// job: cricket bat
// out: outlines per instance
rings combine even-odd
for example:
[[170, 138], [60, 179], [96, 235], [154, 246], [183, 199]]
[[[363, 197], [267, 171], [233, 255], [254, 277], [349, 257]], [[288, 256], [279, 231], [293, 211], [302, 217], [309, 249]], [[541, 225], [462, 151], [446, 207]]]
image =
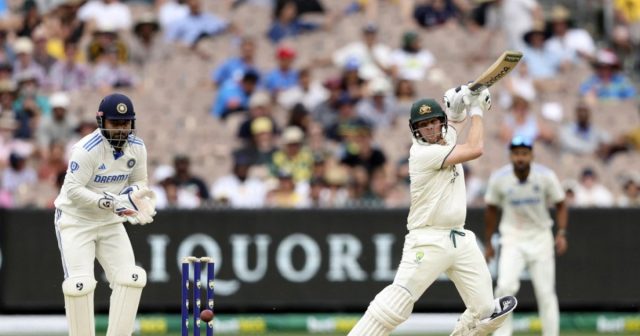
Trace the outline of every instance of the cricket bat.
[[523, 55], [520, 51], [507, 50], [486, 70], [470, 84], [467, 85], [472, 92], [477, 92], [485, 88], [490, 87], [508, 74], [511, 70], [515, 68], [518, 63], [521, 59]]

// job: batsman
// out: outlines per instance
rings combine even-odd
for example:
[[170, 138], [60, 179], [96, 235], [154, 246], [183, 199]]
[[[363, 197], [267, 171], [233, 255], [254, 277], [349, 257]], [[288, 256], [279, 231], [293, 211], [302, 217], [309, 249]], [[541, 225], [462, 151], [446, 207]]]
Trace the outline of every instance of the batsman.
[[127, 96], [117, 93], [106, 96], [99, 104], [97, 115], [98, 128], [74, 145], [63, 185], [55, 203], [56, 208], [54, 221], [64, 274], [62, 286], [70, 336], [95, 336], [94, 307], [94, 291], [96, 287], [94, 264], [96, 257], [105, 272], [112, 290], [110, 304], [107, 336], [131, 335], [142, 291], [146, 283], [146, 271], [136, 265], [133, 250], [122, 222], [145, 225], [152, 222], [155, 214], [155, 196], [147, 187], [147, 153], [143, 141], [134, 135], [136, 114], [132, 102]]
[[[410, 150], [409, 165], [411, 204], [407, 221], [408, 233], [405, 238], [401, 260], [393, 283], [386, 287], [373, 299], [364, 315], [350, 332], [350, 336], [381, 336], [388, 335], [411, 315], [415, 303], [443, 271], [454, 283], [466, 307], [451, 335], [479, 336], [488, 334], [499, 328], [518, 303], [514, 296], [493, 299], [492, 280], [483, 255], [478, 247], [474, 233], [464, 228], [467, 204], [462, 163], [476, 159], [483, 154], [483, 115], [491, 107], [491, 97], [487, 88], [474, 92], [464, 85], [447, 91], [444, 97], [445, 111], [435, 99], [421, 99], [411, 106], [409, 125], [413, 138]], [[470, 128], [465, 142], [457, 143], [458, 135], [470, 123]]]

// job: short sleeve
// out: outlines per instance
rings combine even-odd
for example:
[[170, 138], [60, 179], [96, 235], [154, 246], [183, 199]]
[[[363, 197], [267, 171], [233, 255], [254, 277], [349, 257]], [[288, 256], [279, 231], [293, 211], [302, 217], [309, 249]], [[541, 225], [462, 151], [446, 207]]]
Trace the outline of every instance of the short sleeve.
[[431, 145], [426, 145], [418, 144], [415, 139], [412, 147], [409, 160], [410, 160], [410, 167], [412, 171], [437, 170], [442, 168], [446, 159], [455, 148], [455, 144], [447, 145], [439, 145], [435, 144]]
[[502, 202], [503, 196], [500, 191], [499, 187], [498, 178], [494, 176], [492, 176], [489, 181], [487, 187], [484, 198], [486, 204], [490, 205], [499, 206]]
[[555, 204], [564, 200], [565, 198], [565, 193], [557, 177], [554, 172], [550, 172], [547, 176], [547, 196], [549, 201]]

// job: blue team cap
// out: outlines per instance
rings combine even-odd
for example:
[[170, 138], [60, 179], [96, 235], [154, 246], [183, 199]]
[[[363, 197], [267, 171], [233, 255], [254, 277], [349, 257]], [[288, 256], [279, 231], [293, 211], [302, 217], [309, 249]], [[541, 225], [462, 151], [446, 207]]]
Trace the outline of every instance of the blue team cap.
[[133, 105], [131, 100], [127, 96], [118, 93], [114, 93], [107, 96], [101, 101], [98, 110], [98, 116], [105, 119], [114, 120], [135, 120], [135, 113]]
[[520, 147], [524, 147], [532, 150], [533, 148], [533, 140], [528, 137], [520, 136], [515, 136], [511, 141], [509, 147], [511, 149]]

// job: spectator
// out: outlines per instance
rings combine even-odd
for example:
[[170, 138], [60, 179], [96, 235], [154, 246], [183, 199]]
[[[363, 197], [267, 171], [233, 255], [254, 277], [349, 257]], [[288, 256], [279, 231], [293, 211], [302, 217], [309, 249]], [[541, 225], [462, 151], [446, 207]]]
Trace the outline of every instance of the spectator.
[[260, 76], [255, 70], [248, 70], [239, 82], [229, 81], [224, 84], [218, 91], [218, 93], [211, 110], [211, 114], [217, 118], [224, 119], [231, 113], [248, 110], [248, 104], [250, 98], [257, 86]]
[[107, 24], [102, 24], [97, 27], [87, 48], [88, 58], [89, 62], [94, 63], [106, 52], [115, 50], [117, 54], [117, 61], [120, 63], [127, 63], [129, 60], [129, 49], [118, 33], [114, 26]]
[[594, 55], [596, 47], [592, 37], [586, 30], [574, 27], [573, 21], [571, 19], [571, 14], [568, 9], [561, 5], [554, 5], [550, 14], [550, 19], [548, 23], [551, 27], [552, 36], [546, 43], [546, 48], [556, 54], [560, 55], [561, 59], [570, 61], [575, 63], [581, 60], [585, 60], [590, 61]]
[[300, 17], [298, 11], [298, 3], [293, 0], [287, 0], [282, 2], [281, 6], [277, 7], [274, 15], [274, 19], [268, 31], [267, 35], [271, 42], [275, 44], [286, 38], [293, 38], [299, 35], [317, 30], [321, 28], [321, 25], [315, 23], [303, 21]]
[[14, 117], [12, 111], [5, 111], [0, 114], [0, 169], [4, 169], [8, 164], [11, 153], [16, 152], [28, 152], [32, 151], [30, 143], [22, 141], [13, 137], [13, 134], [18, 127], [18, 123]]
[[433, 28], [448, 23], [452, 23], [458, 12], [456, 5], [453, 0], [421, 0], [415, 6], [413, 14], [414, 18], [419, 25], [426, 28]]
[[158, 10], [159, 22], [163, 30], [167, 30], [172, 24], [181, 20], [185, 18], [189, 15], [189, 6], [186, 5], [187, 0], [156, 0], [159, 5]]
[[[365, 95], [365, 89], [367, 82], [360, 74], [360, 69], [361, 65], [357, 59], [353, 58], [348, 60], [343, 69], [340, 80], [340, 89], [342, 94], [346, 94], [353, 98], [353, 99], [358, 100]], [[377, 78], [385, 78], [381, 77], [374, 77]]]
[[219, 178], [211, 187], [213, 200], [218, 204], [224, 205], [234, 208], [259, 208], [264, 206], [266, 194], [266, 186], [260, 179], [248, 176], [251, 166], [251, 158], [237, 153], [234, 157], [233, 173]]
[[209, 199], [209, 192], [205, 183], [201, 178], [193, 175], [191, 171], [189, 157], [182, 155], [177, 155], [174, 159], [174, 164], [175, 174], [173, 178], [178, 187], [178, 192], [183, 191], [193, 196], [196, 201], [193, 203], [200, 207], [205, 204]]
[[153, 179], [154, 183], [149, 187], [156, 194], [156, 209], [179, 208], [177, 192], [177, 186], [173, 178], [175, 171], [173, 167], [169, 165], [161, 165], [156, 167], [153, 174]]
[[39, 181], [41, 181], [52, 186], [55, 185], [57, 177], [66, 171], [68, 162], [65, 158], [65, 147], [64, 143], [58, 142], [51, 142], [46, 149], [46, 153], [45, 160], [39, 165], [37, 174]]
[[277, 174], [278, 179], [276, 187], [268, 192], [266, 195], [265, 204], [267, 207], [286, 208], [299, 208], [303, 207], [308, 203], [305, 196], [306, 194], [301, 193], [298, 189], [291, 173], [286, 171], [282, 171]]
[[286, 171], [291, 174], [293, 179], [296, 183], [309, 181], [311, 177], [314, 161], [313, 155], [309, 149], [304, 146], [304, 134], [302, 130], [295, 126], [289, 126], [283, 131], [282, 138], [283, 148], [273, 153], [271, 160], [271, 173], [275, 176], [282, 171]]
[[580, 89], [580, 94], [589, 98], [593, 98], [601, 100], [625, 100], [635, 98], [636, 94], [635, 88], [631, 82], [624, 74], [620, 72], [620, 64], [616, 55], [612, 52], [603, 48], [597, 52], [593, 66], [595, 70], [594, 74], [581, 84]]
[[150, 62], [157, 62], [166, 60], [169, 54], [165, 44], [158, 37], [159, 25], [154, 15], [150, 13], [144, 13], [137, 21], [134, 27], [134, 35], [130, 42], [130, 47], [131, 61], [138, 66], [143, 66]]
[[65, 59], [59, 60], [53, 65], [50, 73], [51, 85], [51, 89], [54, 91], [63, 91], [68, 92], [80, 90], [88, 86], [91, 78], [90, 69], [84, 64], [78, 62], [76, 56], [78, 51], [76, 42], [67, 39], [64, 44]]
[[520, 95], [514, 95], [509, 114], [504, 116], [500, 131], [500, 139], [505, 143], [509, 143], [513, 138], [517, 136], [529, 139], [540, 140], [545, 142], [549, 142], [553, 141], [554, 137], [553, 131], [546, 124], [542, 123], [530, 109], [530, 102], [527, 97]]
[[397, 108], [393, 97], [391, 94], [391, 89], [389, 83], [384, 79], [378, 78], [370, 82], [369, 86], [370, 96], [360, 100], [356, 106], [357, 115], [378, 130], [380, 128], [385, 129], [395, 125], [397, 114]]
[[404, 116], [408, 115], [411, 106], [416, 99], [416, 95], [415, 86], [412, 81], [402, 79], [397, 81], [394, 92], [396, 108], [396, 114], [399, 116]]
[[296, 104], [289, 112], [288, 123], [287, 121], [287, 126], [294, 126], [300, 128], [304, 134], [307, 134], [310, 126], [312, 122], [309, 112], [302, 104]]
[[636, 174], [625, 177], [622, 182], [622, 189], [623, 193], [617, 198], [616, 205], [619, 207], [636, 208], [640, 208], [640, 177]]
[[250, 158], [252, 165], [264, 168], [270, 164], [272, 155], [276, 152], [277, 149], [275, 144], [274, 131], [274, 125], [270, 118], [264, 117], [258, 117], [251, 122], [251, 132], [253, 136], [253, 140], [238, 150], [238, 154], [242, 154]]
[[27, 165], [27, 158], [16, 153], [11, 153], [9, 160], [9, 166], [2, 173], [2, 190], [7, 192], [11, 195], [13, 199], [16, 199], [17, 194], [24, 191], [19, 190], [25, 188], [29, 188], [37, 183], [37, 175], [35, 170]]
[[189, 15], [173, 22], [167, 26], [166, 33], [166, 39], [170, 42], [176, 42], [182, 45], [194, 49], [201, 38], [213, 36], [222, 33], [231, 27], [228, 21], [209, 13], [203, 12], [200, 0], [187, 0], [186, 3], [189, 8]]
[[258, 72], [255, 62], [256, 46], [256, 42], [254, 38], [246, 36], [242, 38], [240, 45], [240, 55], [237, 57], [230, 58], [220, 65], [212, 74], [212, 82], [218, 87], [220, 87], [228, 81], [239, 81], [246, 72], [250, 70]]
[[84, 120], [80, 121], [78, 125], [74, 131], [72, 138], [68, 142], [65, 151], [65, 157], [67, 161], [70, 159], [71, 150], [76, 143], [89, 134], [95, 131], [97, 127], [96, 120]]
[[127, 5], [123, 4], [118, 0], [91, 0], [80, 7], [77, 14], [78, 18], [83, 22], [87, 22], [97, 27], [112, 26], [117, 31], [125, 32], [130, 30], [132, 23], [131, 11]]
[[43, 68], [33, 60], [32, 56], [34, 47], [32, 41], [28, 38], [22, 37], [15, 40], [14, 45], [14, 50], [17, 56], [17, 58], [13, 66], [13, 79], [17, 81], [26, 73], [33, 75], [37, 81], [39, 85], [45, 83], [46, 75]]
[[[487, 26], [494, 27], [500, 27], [502, 31], [507, 37], [507, 45], [509, 49], [519, 50], [523, 50], [525, 47], [523, 39], [523, 35], [533, 27], [535, 22], [542, 21], [544, 16], [542, 8], [537, 0], [505, 0], [501, 1], [497, 1], [495, 6], [491, 7], [495, 11], [495, 15], [488, 15], [491, 17]], [[495, 39], [495, 33], [489, 35], [488, 38]]]
[[64, 92], [58, 92], [51, 95], [49, 99], [49, 102], [52, 109], [52, 115], [50, 116], [43, 117], [39, 125], [38, 131], [36, 135], [40, 148], [45, 157], [47, 157], [48, 151], [47, 149], [54, 143], [67, 143], [73, 136], [78, 123], [73, 118], [68, 115], [68, 110], [70, 103], [70, 99]]
[[360, 166], [364, 168], [370, 177], [376, 170], [383, 168], [387, 160], [385, 154], [373, 144], [372, 135], [372, 127], [365, 122], [358, 120], [353, 120], [345, 126], [343, 132], [344, 136], [343, 147], [343, 151], [341, 157], [341, 162], [352, 168]]
[[252, 95], [249, 101], [249, 114], [245, 120], [240, 125], [237, 133], [238, 137], [246, 142], [250, 142], [253, 140], [252, 123], [255, 119], [262, 117], [269, 118], [273, 126], [272, 131], [274, 135], [278, 134], [279, 130], [272, 114], [271, 98], [266, 92], [260, 91]]
[[35, 0], [25, 0], [22, 5], [22, 10], [23, 14], [22, 19], [22, 23], [20, 27], [16, 32], [17, 36], [21, 37], [25, 37], [29, 38], [32, 34], [35, 29], [42, 23], [42, 17], [39, 11], [38, 6]]
[[527, 64], [528, 70], [536, 85], [536, 88], [541, 91], [556, 91], [564, 87], [564, 83], [556, 77], [569, 63], [562, 59], [561, 55], [547, 47], [545, 42], [549, 37], [545, 30], [543, 23], [540, 22], [535, 24], [533, 28], [524, 34], [523, 38], [527, 45], [523, 50], [523, 59]]
[[582, 171], [579, 183], [575, 188], [575, 206], [580, 207], [610, 207], [614, 205], [614, 199], [612, 193], [603, 185], [598, 181], [598, 177], [595, 172], [595, 171], [590, 168], [586, 168]]
[[403, 80], [417, 81], [421, 81], [425, 78], [428, 71], [435, 63], [435, 58], [432, 53], [427, 50], [422, 48], [419, 36], [416, 32], [405, 32], [403, 36], [401, 48], [394, 51], [391, 56], [391, 63], [395, 68], [396, 77]]
[[15, 60], [16, 56], [13, 49], [12, 45], [7, 38], [8, 32], [6, 28], [0, 26], [0, 64], [13, 64]]
[[576, 106], [575, 113], [575, 121], [564, 125], [560, 131], [559, 139], [561, 148], [565, 152], [580, 155], [592, 155], [597, 154], [603, 158], [606, 156], [611, 139], [608, 133], [591, 123], [591, 110], [586, 103], [581, 103]]
[[312, 111], [329, 97], [329, 92], [320, 82], [313, 80], [311, 67], [308, 67], [301, 70], [298, 75], [299, 77], [298, 84], [285, 90], [278, 95], [278, 103], [287, 110], [289, 110], [299, 103], [303, 105], [307, 110]]
[[44, 27], [40, 25], [33, 33], [32, 35], [34, 47], [32, 56], [34, 62], [41, 66], [45, 74], [49, 74], [51, 68], [56, 61], [56, 59], [49, 53], [48, 48], [48, 37]]
[[0, 115], [10, 114], [13, 118], [13, 104], [17, 96], [17, 86], [12, 80], [8, 79], [0, 80]]
[[311, 117], [322, 126], [323, 129], [327, 129], [336, 122], [338, 114], [338, 104], [342, 94], [340, 83], [338, 79], [324, 81], [323, 85], [328, 91], [328, 97], [311, 111]]
[[563, 189], [565, 192], [565, 202], [568, 207], [575, 207], [575, 192], [577, 185], [578, 187], [578, 183], [576, 180], [570, 179], [571, 180], [566, 180], [562, 182]]
[[47, 97], [41, 94], [37, 78], [35, 73], [30, 72], [23, 72], [18, 79], [18, 96], [13, 105], [13, 109], [20, 124], [20, 128], [16, 132], [15, 136], [22, 139], [32, 139], [33, 133], [37, 128], [41, 116], [51, 116], [51, 107]]
[[126, 65], [118, 62], [118, 50], [115, 48], [110, 48], [105, 50], [98, 59], [92, 75], [92, 81], [93, 87], [103, 92], [110, 92], [116, 88], [129, 88], [137, 85], [137, 80], [130, 68]]
[[390, 48], [382, 43], [377, 42], [378, 32], [378, 27], [373, 24], [368, 24], [363, 28], [362, 37], [362, 41], [353, 42], [337, 50], [333, 55], [333, 61], [335, 65], [341, 68], [345, 68], [350, 63], [354, 63], [359, 65], [358, 70], [360, 77], [366, 80], [370, 80], [377, 77], [381, 77], [386, 78], [387, 74], [390, 70], [391, 62], [391, 52]]
[[294, 87], [298, 84], [298, 71], [292, 68], [292, 65], [296, 56], [295, 50], [289, 46], [281, 45], [276, 52], [276, 56], [278, 67], [267, 74], [264, 80], [264, 87], [276, 98], [281, 91]]
[[513, 102], [513, 96], [518, 95], [524, 97], [530, 101], [534, 101], [538, 95], [534, 80], [529, 73], [529, 68], [526, 62], [522, 62], [504, 79], [505, 87], [505, 91], [500, 92], [499, 101], [500, 106], [505, 109], [509, 109]]
[[338, 114], [334, 116], [332, 123], [327, 127], [325, 129], [326, 138], [338, 142], [342, 141], [346, 131], [350, 129], [354, 121], [365, 122], [358, 118], [354, 107], [357, 101], [344, 93], [336, 104], [338, 110]]

